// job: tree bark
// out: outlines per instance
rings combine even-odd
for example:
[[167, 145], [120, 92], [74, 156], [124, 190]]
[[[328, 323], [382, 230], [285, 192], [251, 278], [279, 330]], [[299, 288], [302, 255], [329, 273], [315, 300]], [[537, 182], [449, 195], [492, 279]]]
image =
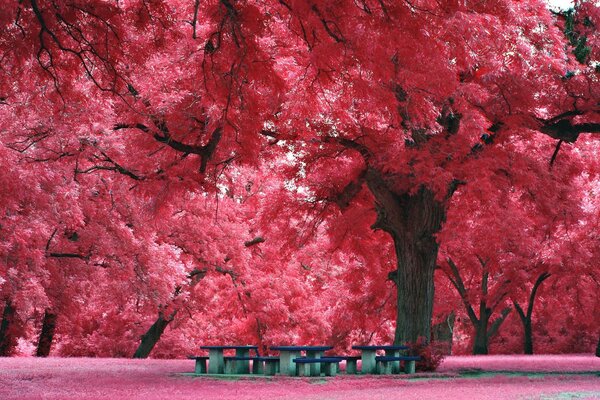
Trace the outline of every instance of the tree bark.
[[416, 193], [397, 193], [391, 190], [379, 172], [369, 167], [366, 174], [366, 182], [376, 201], [377, 220], [371, 228], [384, 230], [392, 236], [397, 262], [396, 282], [397, 292], [397, 308], [396, 327], [394, 343], [398, 344], [415, 342], [421, 337], [429, 341], [431, 337], [431, 321], [433, 308], [434, 286], [433, 276], [437, 261], [438, 245], [434, 236], [440, 229], [446, 215], [444, 205], [436, 199], [433, 192], [422, 185]]
[[176, 313], [176, 310], [166, 319], [161, 311], [160, 311], [157, 319], [143, 336], [140, 344], [134, 353], [133, 358], [147, 358], [153, 349], [160, 339], [165, 329], [168, 325], [173, 319]]
[[47, 357], [50, 353], [51, 348], [56, 326], [57, 315], [47, 309], [45, 312], [42, 327], [36, 352], [36, 357]]
[[0, 325], [0, 357], [6, 357], [11, 355], [17, 344], [17, 339], [14, 333], [15, 326], [16, 310], [13, 306], [11, 300], [7, 298], [2, 315], [2, 321]]

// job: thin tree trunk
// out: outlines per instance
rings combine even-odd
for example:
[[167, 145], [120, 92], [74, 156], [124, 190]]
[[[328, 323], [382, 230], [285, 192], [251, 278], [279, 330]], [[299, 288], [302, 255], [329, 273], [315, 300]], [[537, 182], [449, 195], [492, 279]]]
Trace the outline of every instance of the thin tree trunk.
[[531, 320], [529, 320], [524, 326], [524, 354], [530, 355], [534, 354], [533, 349], [533, 342], [532, 329]]
[[2, 315], [2, 321], [0, 325], [0, 357], [6, 357], [11, 355], [17, 343], [17, 339], [14, 334], [14, 327], [16, 315], [16, 310], [13, 306], [11, 300], [7, 298]]
[[467, 312], [469, 319], [472, 324], [475, 331], [475, 335], [472, 352], [474, 355], [483, 354], [488, 354], [488, 346], [490, 338], [494, 336], [512, 309], [511, 307], [507, 307], [501, 311], [500, 316], [489, 325], [489, 322], [495, 308], [506, 295], [503, 291], [488, 307], [488, 282], [489, 274], [487, 262], [477, 255], [477, 257], [482, 267], [481, 296], [479, 307], [479, 318], [476, 314], [469, 299], [469, 296], [457, 266], [451, 258], [446, 259], [450, 268], [450, 272], [444, 271], [451, 282], [458, 292]]
[[157, 319], [143, 336], [140, 344], [134, 353], [133, 358], [147, 358], [153, 349], [160, 339], [165, 329], [173, 319], [176, 313], [176, 311], [169, 316], [169, 318], [165, 318], [162, 312], [160, 312]]
[[45, 312], [42, 327], [36, 352], [36, 357], [47, 357], [50, 353], [51, 348], [56, 326], [57, 315], [47, 309]]
[[524, 354], [534, 354], [533, 344], [532, 323], [532, 314], [537, 291], [540, 286], [545, 280], [552, 275], [544, 271], [538, 277], [533, 287], [529, 297], [529, 304], [528, 302], [527, 312], [525, 312], [519, 304], [515, 300], [513, 303], [517, 311], [524, 328]]
[[445, 355], [452, 355], [453, 335], [455, 319], [455, 313], [451, 312], [449, 316], [443, 321], [437, 324], [432, 326], [432, 342], [436, 342], [438, 346], [444, 346], [441, 349]]
[[367, 183], [376, 200], [377, 220], [373, 225], [373, 229], [381, 229], [389, 233], [393, 239], [397, 262], [396, 281], [397, 293], [397, 309], [395, 337], [394, 342], [398, 344], [416, 342], [421, 336], [429, 342], [431, 335], [431, 321], [433, 308], [434, 286], [433, 276], [437, 261], [438, 245], [434, 235], [441, 229], [441, 225], [445, 218], [445, 209], [442, 203], [436, 200], [433, 192], [423, 186], [415, 194], [405, 193], [397, 194], [390, 189], [378, 171], [370, 168], [366, 174]]

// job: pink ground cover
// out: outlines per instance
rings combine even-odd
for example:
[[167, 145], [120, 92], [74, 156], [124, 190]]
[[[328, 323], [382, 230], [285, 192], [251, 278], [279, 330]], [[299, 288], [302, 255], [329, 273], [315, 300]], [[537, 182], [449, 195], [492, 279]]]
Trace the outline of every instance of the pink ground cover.
[[559, 355], [497, 355], [475, 356], [452, 356], [445, 359], [438, 369], [438, 372], [453, 372], [468, 369], [481, 369], [485, 371], [521, 371], [544, 372], [569, 372], [600, 371], [600, 358], [591, 355], [567, 354]]
[[[440, 369], [445, 373], [435, 378], [408, 379], [404, 376], [384, 377], [340, 376], [333, 378], [291, 378], [224, 380], [183, 375], [193, 370], [193, 360], [151, 360], [60, 358], [37, 359], [33, 358], [0, 358], [0, 399], [146, 399], [233, 399], [238, 400], [253, 399], [387, 399], [553, 399], [557, 398], [600, 399], [600, 359], [590, 356], [502, 356], [448, 357]], [[485, 374], [477, 376], [447, 376], [464, 369], [480, 369], [485, 371], [512, 370], [571, 372], [571, 374], [525, 375], [499, 374]]]

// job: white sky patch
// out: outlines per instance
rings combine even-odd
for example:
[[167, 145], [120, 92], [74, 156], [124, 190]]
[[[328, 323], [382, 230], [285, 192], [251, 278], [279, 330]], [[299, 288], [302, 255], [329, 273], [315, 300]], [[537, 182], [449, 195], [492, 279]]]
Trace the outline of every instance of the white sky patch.
[[551, 9], [555, 9], [566, 10], [574, 7], [572, 6], [574, 5], [572, 0], [546, 0], [549, 5]]

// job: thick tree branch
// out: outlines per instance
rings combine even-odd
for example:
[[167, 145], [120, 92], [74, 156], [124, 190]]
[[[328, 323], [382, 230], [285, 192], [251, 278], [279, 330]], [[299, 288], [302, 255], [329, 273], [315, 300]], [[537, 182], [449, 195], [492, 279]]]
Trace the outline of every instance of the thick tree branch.
[[359, 174], [356, 180], [352, 181], [346, 185], [342, 191], [328, 198], [328, 200], [335, 202], [342, 210], [346, 209], [350, 204], [352, 200], [361, 190], [365, 179], [366, 169]]
[[573, 124], [569, 119], [563, 119], [556, 122], [548, 124], [544, 124], [540, 129], [541, 132], [546, 134], [551, 137], [570, 143], [574, 143], [578, 138], [581, 133], [600, 133], [600, 123], [589, 123]]
[[[175, 140], [171, 137], [170, 132], [164, 121], [156, 119], [153, 121], [160, 133], [154, 133], [153, 138], [157, 141], [166, 145], [177, 151], [187, 154], [195, 154], [201, 157], [200, 173], [204, 173], [208, 162], [212, 156], [216, 149], [216, 148], [222, 137], [222, 128], [218, 127], [214, 130], [207, 144], [203, 146], [197, 145], [191, 145]], [[150, 133], [150, 128], [141, 123], [133, 124], [120, 123], [114, 126], [112, 130], [131, 129], [138, 129], [146, 133]]]
[[524, 324], [526, 322], [527, 318], [522, 308], [519, 303], [517, 303], [514, 299], [513, 301], [513, 305], [514, 305], [521, 320]]
[[453, 179], [450, 183], [445, 198], [445, 200], [449, 200], [453, 195], [459, 187], [467, 184], [467, 182], [462, 180], [457, 179]]
[[197, 20], [199, 7], [200, 3], [200, 0], [195, 0], [193, 17], [192, 22], [193, 31], [192, 38], [195, 39], [196, 39]]
[[265, 238], [259, 236], [249, 241], [244, 242], [245, 247], [250, 247], [257, 244], [265, 242]]
[[527, 318], [531, 318], [532, 313], [535, 299], [536, 297], [536, 293], [542, 283], [551, 276], [551, 274], [547, 272], [542, 272], [538, 277], [532, 289], [532, 291], [529, 298], [529, 302], [527, 310]]
[[84, 255], [76, 253], [62, 253], [52, 252], [48, 254], [49, 257], [60, 258], [74, 258], [83, 260], [87, 261], [90, 257], [89, 253], [88, 255]]
[[333, 143], [331, 142], [337, 143], [346, 148], [358, 151], [361, 155], [367, 164], [373, 157], [373, 153], [365, 146], [359, 143], [355, 140], [345, 138], [328, 136], [323, 138], [324, 143]]
[[473, 325], [477, 325], [479, 321], [470, 303], [468, 298], [468, 294], [463, 281], [456, 265], [452, 259], [448, 256], [447, 262], [450, 267], [452, 274], [452, 276], [449, 275], [447, 271], [444, 271], [453, 285], [457, 290], [466, 309], [468, 315]]
[[489, 339], [495, 335], [501, 325], [505, 320], [506, 318], [510, 313], [512, 309], [511, 307], [506, 307], [506, 308], [502, 310], [501, 314], [491, 325], [487, 333], [487, 338]]
[[101, 159], [97, 156], [96, 156], [101, 162], [105, 162], [111, 164], [110, 166], [104, 165], [96, 165], [82, 170], [78, 168], [75, 169], [75, 174], [86, 174], [98, 170], [114, 171], [138, 181], [146, 179], [142, 176], [140, 176], [127, 169], [115, 161], [111, 158], [104, 152], [100, 151], [101, 155], [105, 158]]

